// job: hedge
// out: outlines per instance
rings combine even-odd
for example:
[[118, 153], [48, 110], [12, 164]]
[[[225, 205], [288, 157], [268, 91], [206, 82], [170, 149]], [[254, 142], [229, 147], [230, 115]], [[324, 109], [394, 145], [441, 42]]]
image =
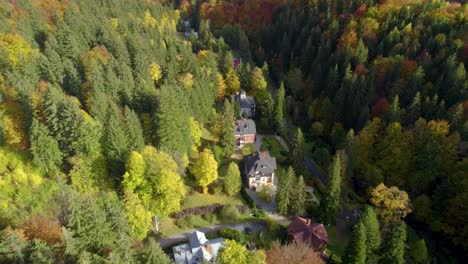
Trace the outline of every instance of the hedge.
[[254, 201], [250, 196], [245, 189], [246, 188], [241, 188], [241, 194], [243, 198], [249, 207], [252, 209], [256, 208], [256, 203]]
[[[171, 214], [170, 217], [178, 219], [181, 218], [192, 215], [197, 215], [212, 214], [216, 214], [220, 212], [226, 205], [216, 204], [212, 204], [212, 205], [190, 208], [179, 211], [181, 212]], [[236, 205], [237, 209], [243, 214], [247, 212], [248, 208], [242, 205]]]

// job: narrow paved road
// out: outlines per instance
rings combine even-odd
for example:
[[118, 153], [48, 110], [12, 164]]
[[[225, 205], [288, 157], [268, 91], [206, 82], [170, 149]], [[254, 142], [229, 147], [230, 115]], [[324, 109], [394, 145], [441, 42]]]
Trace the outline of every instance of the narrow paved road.
[[233, 224], [222, 224], [206, 227], [201, 227], [194, 229], [188, 230], [181, 233], [175, 234], [165, 237], [159, 238], [158, 241], [162, 248], [164, 249], [172, 245], [186, 241], [188, 241], [188, 236], [196, 230], [202, 232], [206, 234], [211, 234], [216, 233], [225, 228], [233, 228], [238, 226], [242, 226], [245, 228], [249, 227], [253, 230], [259, 230], [262, 226], [262, 222], [243, 222], [245, 223]]

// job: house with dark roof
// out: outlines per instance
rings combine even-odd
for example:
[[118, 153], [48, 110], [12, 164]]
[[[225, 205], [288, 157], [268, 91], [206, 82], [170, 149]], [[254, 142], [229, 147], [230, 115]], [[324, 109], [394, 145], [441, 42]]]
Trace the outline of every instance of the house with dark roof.
[[265, 186], [271, 186], [274, 190], [274, 181], [276, 166], [276, 158], [270, 156], [268, 151], [261, 152], [257, 151], [253, 153], [244, 157], [244, 167], [245, 173], [247, 180], [247, 184], [248, 188], [255, 190], [261, 190]]
[[207, 262], [215, 262], [219, 249], [225, 246], [224, 239], [222, 238], [218, 238], [210, 240], [206, 239], [206, 237], [204, 233], [196, 231], [189, 235], [189, 243], [187, 243], [173, 247], [174, 260], [176, 264], [199, 264]]
[[323, 254], [327, 245], [329, 244], [329, 240], [327, 232], [323, 224], [317, 223], [312, 223], [311, 219], [299, 217], [296, 217], [289, 225], [287, 229], [288, 239], [289, 243], [294, 241], [299, 242], [304, 242], [310, 245], [314, 250], [322, 253]]
[[239, 115], [241, 116], [245, 115], [249, 118], [251, 118], [255, 115], [255, 111], [256, 105], [254, 98], [250, 96], [247, 96], [245, 92], [241, 91], [236, 94], [237, 95], [232, 95], [231, 98], [232, 102], [239, 103], [240, 108], [239, 111]]
[[250, 119], [241, 119], [235, 121], [235, 129], [234, 131], [236, 143], [237, 146], [240, 147], [244, 146], [245, 144], [254, 143], [256, 139], [256, 126], [254, 121]]

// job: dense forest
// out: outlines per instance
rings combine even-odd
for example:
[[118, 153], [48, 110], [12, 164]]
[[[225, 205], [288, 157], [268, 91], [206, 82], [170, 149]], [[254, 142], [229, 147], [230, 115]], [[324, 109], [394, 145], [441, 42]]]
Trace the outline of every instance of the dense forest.
[[[311, 0], [149, 1], [121, 0], [18, 0], [0, 0], [0, 263], [171, 263], [152, 236], [153, 216], [162, 217], [181, 211], [181, 203], [194, 185], [204, 193], [221, 184], [229, 195], [240, 191], [239, 168], [234, 162], [229, 168], [236, 179], [218, 180], [217, 169], [235, 150], [233, 121], [239, 107], [225, 99], [243, 89], [258, 101], [258, 128], [288, 137], [285, 123], [302, 129], [307, 140], [314, 142], [311, 154], [325, 170], [342, 172], [344, 184], [368, 202], [374, 198], [372, 189], [382, 183], [408, 192], [411, 210], [404, 222], [425, 234], [429, 249], [443, 249], [447, 255], [464, 256], [468, 248], [468, 146], [468, 85], [465, 66], [468, 62], [467, 5], [439, 0]], [[291, 160], [297, 175], [303, 174], [303, 163]], [[340, 169], [332, 169], [338, 159], [331, 159], [336, 153], [343, 161]], [[383, 230], [397, 228], [384, 225]], [[241, 63], [234, 67], [237, 58]], [[302, 157], [302, 152], [292, 157]]]

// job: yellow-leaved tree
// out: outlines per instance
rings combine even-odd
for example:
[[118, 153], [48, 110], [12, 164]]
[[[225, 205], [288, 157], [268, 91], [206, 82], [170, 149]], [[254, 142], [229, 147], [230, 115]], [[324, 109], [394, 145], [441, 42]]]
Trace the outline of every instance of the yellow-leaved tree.
[[377, 214], [384, 224], [387, 224], [393, 222], [397, 222], [404, 218], [407, 214], [411, 212], [410, 204], [410, 200], [408, 194], [404, 191], [399, 190], [396, 186], [388, 187], [381, 183], [372, 190], [370, 202], [374, 205]]
[[149, 69], [150, 75], [153, 81], [158, 82], [162, 77], [162, 69], [160, 65], [154, 62], [150, 64]]
[[190, 172], [192, 173], [195, 178], [198, 185], [203, 188], [203, 193], [206, 194], [208, 189], [207, 190], [207, 186], [213, 182], [218, 178], [218, 165], [211, 150], [205, 148], [198, 156], [192, 164], [190, 168]]
[[152, 215], [165, 216], [180, 210], [180, 204], [186, 193], [182, 180], [178, 172], [178, 167], [176, 163], [170, 155], [151, 146], [145, 146], [140, 153], [133, 151], [130, 155], [126, 165], [126, 171], [123, 177], [124, 179], [122, 183], [125, 195], [125, 201], [126, 215], [135, 236], [141, 240], [145, 237], [151, 222]]

